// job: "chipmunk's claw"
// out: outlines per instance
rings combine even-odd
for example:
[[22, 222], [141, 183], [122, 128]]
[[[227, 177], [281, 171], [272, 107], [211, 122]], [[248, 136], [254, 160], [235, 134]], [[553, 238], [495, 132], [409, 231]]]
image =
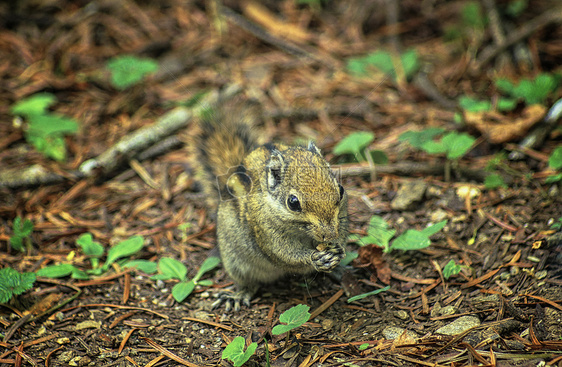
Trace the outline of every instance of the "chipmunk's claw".
[[345, 256], [345, 251], [341, 246], [336, 246], [322, 251], [317, 251], [312, 254], [312, 263], [315, 269], [318, 271], [328, 272], [334, 269], [341, 261]]
[[232, 310], [236, 312], [240, 311], [242, 305], [247, 307], [251, 307], [251, 302], [252, 294], [244, 291], [237, 291], [231, 292], [227, 291], [223, 291], [216, 294], [217, 299], [211, 306], [212, 309], [216, 309], [224, 304], [226, 313]]

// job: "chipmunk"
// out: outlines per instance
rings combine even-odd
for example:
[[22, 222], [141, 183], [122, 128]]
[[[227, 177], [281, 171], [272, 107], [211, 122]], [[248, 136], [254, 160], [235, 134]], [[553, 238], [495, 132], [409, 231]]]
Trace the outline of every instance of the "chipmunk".
[[241, 302], [249, 308], [251, 300], [261, 285], [273, 282], [287, 274], [304, 274], [316, 271], [329, 272], [337, 266], [345, 255], [344, 247], [348, 233], [347, 192], [337, 181], [329, 165], [313, 142], [304, 147], [270, 143], [263, 145], [258, 144], [253, 128], [254, 120], [249, 108], [239, 106], [233, 110], [223, 109], [216, 112], [212, 118], [200, 121], [200, 131], [195, 140], [195, 156], [200, 181], [207, 195], [210, 206], [218, 209], [216, 230], [218, 246], [224, 267], [238, 289], [235, 293], [222, 293], [214, 304], [213, 309], [224, 303], [227, 311], [233, 307], [238, 312]]

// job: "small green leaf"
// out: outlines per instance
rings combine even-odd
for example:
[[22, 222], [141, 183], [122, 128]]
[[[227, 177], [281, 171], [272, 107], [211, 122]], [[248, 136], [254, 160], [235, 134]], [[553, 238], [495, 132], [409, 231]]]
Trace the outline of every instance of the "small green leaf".
[[[33, 230], [33, 226], [32, 222], [28, 219], [25, 219], [23, 223], [20, 227], [18, 223], [19, 228], [18, 232], [21, 236], [25, 237], [29, 236], [32, 232]], [[21, 222], [21, 217], [20, 219], [20, 224]], [[16, 219], [17, 220], [19, 217], [16, 218]]]
[[205, 279], [207, 280], [202, 280], [197, 282], [197, 285], [204, 286], [209, 286], [213, 285], [213, 281], [209, 279]]
[[254, 354], [258, 344], [254, 342], [249, 345], [245, 352], [244, 350], [245, 344], [245, 340], [242, 336], [238, 336], [232, 340], [223, 351], [221, 358], [229, 360], [233, 363], [235, 367], [239, 367], [249, 360], [250, 357]]
[[148, 274], [152, 274], [156, 272], [157, 270], [157, 264], [156, 262], [140, 259], [136, 260], [131, 260], [127, 262], [123, 265], [123, 267], [128, 268], [135, 268], [144, 273]]
[[84, 233], [78, 238], [76, 242], [82, 249], [84, 255], [97, 258], [103, 256], [104, 252], [104, 247], [100, 243], [93, 241], [92, 233]]
[[496, 87], [502, 92], [509, 95], [513, 95], [513, 91], [515, 90], [515, 87], [513, 83], [507, 79], [503, 78], [498, 78], [495, 82]]
[[548, 164], [551, 169], [557, 170], [562, 168], [562, 146], [557, 146], [551, 154], [548, 161]]
[[461, 265], [456, 264], [455, 260], [450, 260], [443, 269], [443, 275], [445, 279], [449, 279], [451, 276], [459, 274], [462, 268]]
[[369, 226], [368, 231], [368, 236], [362, 238], [361, 241], [362, 245], [371, 244], [375, 244], [378, 246], [383, 248], [386, 253], [389, 249], [390, 240], [395, 234], [397, 230], [389, 229], [388, 224], [382, 217], [375, 215], [371, 217]]
[[422, 230], [421, 233], [429, 238], [430, 237], [443, 229], [447, 223], [447, 219], [442, 221], [434, 224]]
[[430, 128], [420, 131], [410, 131], [403, 133], [399, 136], [399, 141], [407, 141], [411, 145], [416, 148], [421, 149], [422, 145], [428, 141], [432, 141], [434, 137], [443, 133], [446, 130], [442, 128]]
[[203, 275], [205, 273], [217, 267], [220, 262], [221, 261], [219, 257], [217, 257], [211, 256], [206, 259], [201, 266], [194, 279], [196, 283]]
[[419, 62], [418, 55], [415, 49], [410, 49], [401, 54], [401, 59], [402, 65], [405, 75], [408, 80], [411, 80], [412, 76], [417, 72], [420, 66]]
[[439, 142], [435, 141], [428, 141], [423, 144], [421, 148], [423, 150], [429, 154], [441, 154], [446, 152], [447, 150], [446, 146], [440, 141]]
[[70, 264], [60, 264], [58, 265], [52, 265], [41, 268], [36, 273], [37, 276], [52, 278], [58, 278], [67, 276], [71, 275], [75, 271], [79, 269]]
[[33, 285], [36, 279], [36, 275], [30, 272], [20, 273], [20, 278], [18, 286], [14, 288], [13, 294], [18, 295], [32, 288]]
[[361, 132], [355, 132], [350, 134], [343, 139], [334, 147], [333, 152], [336, 155], [353, 154], [358, 161], [364, 161], [364, 158], [362, 156], [364, 150], [374, 139], [374, 134], [371, 132], [359, 131]]
[[175, 300], [179, 303], [180, 303], [191, 294], [195, 287], [195, 284], [192, 279], [191, 281], [187, 282], [183, 281], [176, 284], [172, 289], [172, 294]]
[[560, 173], [560, 174], [548, 176], [545, 181], [548, 184], [557, 182], [562, 180], [562, 173]]
[[281, 314], [279, 320], [287, 325], [276, 325], [272, 330], [272, 334], [277, 335], [284, 333], [302, 325], [310, 319], [311, 314], [308, 312], [310, 308], [309, 306], [303, 304], [299, 304], [287, 310]]
[[179, 261], [175, 259], [167, 257], [164, 257], [159, 260], [158, 264], [158, 268], [161, 273], [180, 280], [181, 281], [185, 280], [187, 275], [187, 269], [185, 265]]
[[473, 137], [465, 133], [460, 134], [455, 132], [451, 132], [442, 137], [442, 142], [446, 148], [447, 156], [448, 159], [454, 159], [458, 158], [462, 156], [471, 148], [475, 141]]
[[71, 278], [79, 280], [86, 280], [90, 279], [90, 277], [88, 273], [84, 271], [77, 268], [76, 268], [72, 271]]
[[468, 96], [461, 96], [459, 99], [459, 106], [465, 111], [474, 113], [486, 111], [491, 111], [492, 106], [490, 101], [480, 101]]
[[31, 288], [36, 279], [35, 274], [31, 273], [20, 273], [14, 269], [10, 268], [4, 268], [0, 270], [0, 303], [7, 303], [11, 299], [13, 295], [18, 295], [23, 293]]
[[499, 98], [497, 104], [497, 110], [502, 111], [509, 111], [513, 110], [516, 106], [517, 105], [517, 101], [516, 99], [504, 98]]
[[365, 62], [366, 61], [368, 65], [374, 66], [385, 74], [395, 79], [396, 74], [391, 54], [386, 51], [376, 51], [366, 56]]
[[10, 238], [9, 241], [12, 247], [16, 250], [21, 251], [25, 251], [24, 239], [29, 237], [33, 230], [33, 224], [29, 219], [25, 219], [22, 224], [22, 218], [18, 216], [14, 220], [12, 228], [14, 233]]
[[147, 75], [156, 72], [158, 69], [158, 64], [154, 60], [128, 55], [115, 57], [107, 62], [107, 67], [110, 71], [112, 85], [118, 89], [122, 90], [138, 83]]
[[403, 234], [394, 240], [390, 246], [390, 249], [405, 250], [417, 250], [422, 249], [428, 247], [431, 243], [430, 239], [425, 234], [420, 231], [409, 229]]
[[386, 286], [386, 287], [369, 292], [365, 293], [349, 298], [347, 301], [349, 303], [363, 299], [367, 297], [375, 295], [386, 291], [390, 289], [390, 286]]
[[499, 187], [507, 187], [503, 179], [500, 175], [496, 173], [492, 173], [485, 178], [484, 184], [487, 189], [495, 189]]
[[349, 250], [346, 254], [346, 256], [341, 260], [340, 265], [342, 266], [346, 266], [348, 265], [359, 256], [357, 251], [353, 251], [349, 252]]
[[384, 151], [380, 150], [370, 150], [369, 153], [371, 155], [372, 161], [376, 164], [383, 165], [388, 164], [389, 160], [388, 157]]
[[45, 113], [48, 107], [52, 105], [56, 102], [56, 98], [53, 94], [47, 93], [39, 93], [34, 95], [27, 98], [21, 100], [14, 105], [11, 109], [12, 114], [24, 116], [28, 117], [32, 115], [40, 115]]
[[10, 243], [12, 247], [13, 248], [18, 251], [25, 251], [25, 248], [23, 242], [23, 237], [14, 235], [15, 236], [10, 237]]
[[371, 344], [367, 343], [364, 343], [362, 344], [357, 348], [361, 351], [366, 350], [369, 346]]
[[506, 13], [510, 16], [515, 18], [523, 14], [523, 13], [526, 9], [528, 5], [528, 0], [511, 0], [507, 5], [506, 9]]
[[120, 258], [131, 256], [141, 250], [144, 244], [143, 236], [133, 236], [128, 239], [120, 242], [114, 246], [109, 249], [106, 261], [104, 265], [104, 269], [108, 269], [110, 265]]
[[33, 115], [29, 116], [30, 124], [26, 134], [30, 136], [44, 137], [51, 136], [60, 136], [64, 134], [76, 133], [78, 130], [78, 123], [74, 120], [70, 118], [53, 114], [47, 114], [43, 115]]
[[483, 14], [481, 7], [479, 3], [475, 1], [469, 1], [463, 6], [462, 11], [462, 19], [464, 24], [470, 27], [480, 30], [484, 28], [487, 22], [486, 18]]

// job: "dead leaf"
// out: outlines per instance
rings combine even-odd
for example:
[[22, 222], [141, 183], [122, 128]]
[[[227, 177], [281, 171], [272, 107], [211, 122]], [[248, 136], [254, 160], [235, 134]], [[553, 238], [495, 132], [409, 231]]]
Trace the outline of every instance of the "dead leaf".
[[387, 262], [383, 259], [383, 255], [382, 248], [373, 244], [359, 248], [358, 253], [358, 258], [354, 261], [360, 265], [357, 266], [370, 266], [376, 271], [376, 275], [379, 280], [385, 284], [389, 284], [391, 275], [391, 271], [389, 266]]
[[464, 115], [467, 125], [475, 128], [483, 134], [489, 142], [496, 144], [519, 140], [524, 137], [528, 130], [541, 120], [545, 114], [547, 109], [543, 105], [534, 104], [526, 107], [521, 113], [521, 117], [513, 119], [511, 116], [502, 115], [494, 111], [476, 112], [478, 113], [466, 112]]

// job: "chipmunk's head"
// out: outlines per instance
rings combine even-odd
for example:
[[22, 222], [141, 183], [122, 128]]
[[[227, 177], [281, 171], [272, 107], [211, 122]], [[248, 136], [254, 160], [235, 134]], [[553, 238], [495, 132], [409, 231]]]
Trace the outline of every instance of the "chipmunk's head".
[[346, 235], [347, 227], [347, 195], [345, 189], [338, 182], [328, 163], [322, 156], [319, 149], [312, 142], [306, 147], [284, 147], [277, 149], [274, 145], [270, 150], [270, 156], [266, 166], [266, 180], [265, 184], [268, 195], [267, 205], [274, 206], [279, 220], [291, 223], [304, 234], [318, 242], [335, 242]]

